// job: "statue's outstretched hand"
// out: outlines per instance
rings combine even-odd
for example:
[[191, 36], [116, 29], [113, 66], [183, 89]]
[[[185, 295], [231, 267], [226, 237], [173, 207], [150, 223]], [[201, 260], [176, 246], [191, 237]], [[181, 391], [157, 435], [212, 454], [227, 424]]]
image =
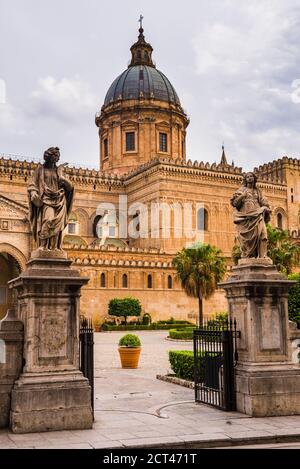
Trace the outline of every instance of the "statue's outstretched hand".
[[271, 217], [271, 210], [270, 208], [265, 206], [264, 208], [263, 215], [265, 222], [268, 223], [270, 221]]
[[39, 208], [40, 207], [41, 207], [43, 203], [41, 199], [37, 193], [38, 192], [32, 192], [31, 195], [31, 201], [35, 206]]

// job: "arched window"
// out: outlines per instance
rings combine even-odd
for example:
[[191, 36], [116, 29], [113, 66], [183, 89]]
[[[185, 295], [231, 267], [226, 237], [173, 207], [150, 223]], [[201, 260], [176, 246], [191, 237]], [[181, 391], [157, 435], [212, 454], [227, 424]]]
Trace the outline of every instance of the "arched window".
[[100, 284], [103, 289], [106, 285], [106, 282], [105, 273], [101, 273]]
[[93, 225], [93, 236], [96, 238], [101, 238], [102, 236], [102, 228], [100, 223], [99, 223], [102, 217], [101, 215], [97, 215], [94, 220]]
[[168, 275], [168, 289], [172, 289], [172, 276], [170, 275]]
[[71, 213], [69, 217], [68, 224], [68, 234], [76, 234], [77, 230], [77, 222], [78, 224], [77, 215], [75, 213]]
[[132, 216], [132, 220], [134, 220], [135, 228], [136, 232], [139, 233], [140, 229], [139, 212], [137, 212]]
[[122, 287], [124, 288], [128, 288], [128, 278], [127, 274], [123, 274], [122, 279]]
[[147, 286], [148, 288], [152, 288], [153, 287], [152, 276], [151, 274], [148, 274], [147, 281]]
[[277, 216], [277, 226], [279, 229], [283, 229], [283, 217], [281, 213], [278, 213]]
[[208, 231], [208, 213], [206, 209], [204, 208], [199, 208], [197, 212], [197, 230], [202, 231]]
[[69, 222], [68, 225], [68, 234], [75, 234], [76, 232], [76, 223], [74, 222]]

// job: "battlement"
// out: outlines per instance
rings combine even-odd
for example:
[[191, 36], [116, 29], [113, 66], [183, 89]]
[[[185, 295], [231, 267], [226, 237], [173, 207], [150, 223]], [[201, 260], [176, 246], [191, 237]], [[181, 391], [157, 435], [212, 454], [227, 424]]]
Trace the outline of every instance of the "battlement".
[[[156, 157], [148, 162], [132, 170], [124, 175], [124, 181], [125, 183], [134, 177], [157, 166], [161, 166], [166, 171], [170, 173], [198, 175], [206, 178], [207, 177], [219, 179], [229, 179], [240, 183], [243, 173], [242, 168], [231, 165], [219, 163], [219, 164], [200, 161], [201, 162], [196, 161], [192, 162], [190, 159], [186, 162], [179, 158], [175, 160], [168, 157]], [[270, 172], [266, 174], [259, 172], [257, 168], [254, 169], [258, 177], [259, 182], [275, 185], [284, 185], [284, 179], [278, 175]]]
[[[71, 167], [65, 166], [65, 172], [74, 183], [81, 184], [88, 184], [95, 185], [99, 184], [116, 185], [122, 185], [122, 179], [119, 175], [105, 171], [104, 172], [94, 169], [90, 169], [72, 166]], [[31, 176], [33, 172], [40, 163], [35, 161], [29, 161], [2, 156], [0, 159], [0, 176], [9, 176], [11, 180], [15, 178], [25, 178], [25, 181]]]
[[[212, 163], [200, 161], [191, 162], [190, 158], [187, 162], [180, 158], [175, 159], [165, 156], [157, 156], [148, 162], [137, 167], [125, 174], [121, 175], [111, 172], [72, 166], [66, 166], [65, 171], [68, 176], [75, 184], [84, 185], [93, 185], [122, 186], [128, 182], [133, 178], [153, 168], [158, 167], [163, 168], [164, 171], [171, 173], [196, 175], [221, 179], [234, 179], [238, 182], [243, 174], [242, 168], [233, 165]], [[277, 185], [284, 184], [286, 180], [284, 170], [287, 167], [292, 167], [300, 170], [300, 159], [285, 157], [260, 166], [254, 170], [258, 177], [259, 181]], [[2, 156], [0, 159], [0, 177], [3, 176], [9, 177], [11, 181], [15, 178], [23, 179], [26, 182], [40, 162], [34, 161], [29, 161]]]
[[286, 179], [286, 169], [292, 169], [300, 171], [300, 158], [292, 158], [287, 156], [283, 156], [283, 157], [268, 163], [261, 165], [257, 168], [254, 168], [254, 171], [257, 175], [259, 179], [266, 180], [276, 179], [280, 180], [285, 183]]
[[148, 162], [137, 167], [127, 173], [123, 176], [125, 181], [145, 171], [146, 170], [158, 165], [164, 165], [169, 167], [178, 168], [178, 172], [180, 170], [188, 172], [189, 169], [193, 170], [195, 169], [206, 170], [211, 171], [215, 173], [226, 173], [234, 175], [242, 175], [242, 168], [230, 165], [226, 165], [206, 162], [200, 161], [202, 162], [195, 161], [193, 162], [189, 159], [186, 163], [182, 158], [173, 159], [167, 156], [157, 156]]

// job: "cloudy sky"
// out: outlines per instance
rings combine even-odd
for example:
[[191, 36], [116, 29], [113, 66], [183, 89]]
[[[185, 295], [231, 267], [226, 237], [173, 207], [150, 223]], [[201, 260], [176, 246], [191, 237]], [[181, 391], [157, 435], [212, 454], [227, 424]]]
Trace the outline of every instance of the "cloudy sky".
[[99, 111], [111, 82], [127, 67], [131, 44], [136, 41], [139, 15], [144, 14], [145, 39], [152, 44], [157, 68], [166, 74], [177, 91], [183, 106], [191, 120], [187, 138], [187, 154], [192, 160], [219, 161], [223, 140], [228, 158], [247, 169], [286, 154], [297, 157], [300, 152], [300, 0], [168, 0], [116, 0], [109, 2], [100, 0], [0, 0], [0, 153], [22, 155], [38, 159], [46, 147], [54, 145], [61, 147], [63, 161], [90, 167], [98, 167], [98, 136], [94, 121], [95, 112]]

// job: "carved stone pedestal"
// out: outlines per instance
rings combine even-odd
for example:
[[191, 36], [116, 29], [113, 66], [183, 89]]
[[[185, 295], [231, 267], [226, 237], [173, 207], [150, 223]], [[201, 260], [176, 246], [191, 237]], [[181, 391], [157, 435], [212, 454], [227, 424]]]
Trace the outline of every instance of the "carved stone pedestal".
[[12, 431], [16, 433], [37, 432], [54, 430], [91, 428], [93, 420], [91, 405], [91, 391], [88, 381], [79, 370], [79, 351], [78, 346], [79, 324], [79, 300], [81, 287], [88, 282], [87, 278], [80, 277], [79, 272], [70, 268], [71, 262], [58, 252], [42, 252], [36, 251], [27, 265], [27, 269], [16, 279], [10, 282], [10, 286], [17, 289], [18, 295], [18, 317], [24, 322], [24, 367], [12, 390], [10, 424]]
[[294, 282], [286, 280], [277, 270], [269, 259], [247, 259], [240, 262], [239, 266], [233, 268], [233, 276], [226, 282], [219, 285], [225, 289], [229, 305], [229, 315], [237, 320], [237, 328], [241, 333], [240, 339], [237, 339], [238, 362], [236, 368], [236, 392], [237, 410], [246, 414], [259, 417], [268, 416], [300, 414], [300, 366], [292, 363], [289, 351], [288, 328], [288, 291]]

